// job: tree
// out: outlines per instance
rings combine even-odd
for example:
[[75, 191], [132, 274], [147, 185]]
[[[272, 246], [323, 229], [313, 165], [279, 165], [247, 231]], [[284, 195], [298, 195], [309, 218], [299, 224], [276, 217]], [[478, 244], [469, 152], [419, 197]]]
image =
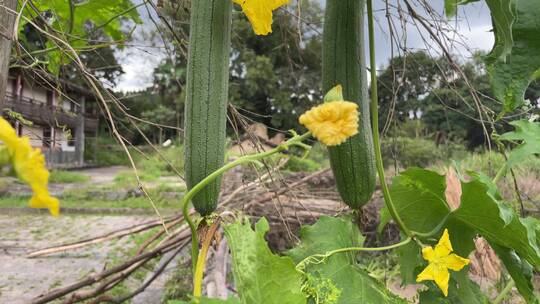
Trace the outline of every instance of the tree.
[[321, 9], [317, 3], [306, 1], [301, 1], [302, 17], [309, 23], [299, 27], [296, 19], [290, 14], [281, 12], [276, 14], [272, 34], [262, 38], [255, 35], [248, 22], [242, 14], [238, 14], [234, 21], [233, 31], [233, 48], [231, 74], [231, 99], [232, 104], [244, 110], [242, 113], [252, 120], [264, 123], [277, 129], [287, 130], [298, 126], [297, 119], [299, 115], [322, 100], [321, 83], [321, 43], [322, 21], [323, 15]]
[[12, 37], [12, 30], [14, 26], [15, 18], [15, 14], [7, 9], [15, 10], [17, 6], [17, 0], [6, 0], [1, 2], [4, 7], [0, 10], [0, 24], [5, 31], [0, 39], [0, 114], [3, 107], [3, 103], [5, 98], [7, 84], [8, 72], [9, 65], [12, 45], [11, 41]]

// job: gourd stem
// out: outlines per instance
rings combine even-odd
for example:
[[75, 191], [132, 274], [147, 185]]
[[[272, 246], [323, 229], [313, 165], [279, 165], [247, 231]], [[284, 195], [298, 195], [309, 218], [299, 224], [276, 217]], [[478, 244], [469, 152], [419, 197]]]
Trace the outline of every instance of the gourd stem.
[[514, 280], [511, 279], [504, 288], [501, 292], [493, 302], [493, 304], [499, 304], [505, 299], [508, 294], [512, 289], [515, 285], [515, 284]]
[[367, 0], [368, 25], [369, 37], [370, 61], [371, 87], [371, 105], [372, 125], [373, 139], [375, 151], [376, 163], [378, 174], [386, 205], [392, 217], [402, 231], [409, 237], [413, 237], [414, 235], [407, 227], [399, 215], [390, 195], [389, 187], [386, 182], [384, 168], [381, 151], [381, 147], [379, 135], [378, 108], [378, 101], [377, 82], [375, 52], [374, 23], [373, 9], [372, 0]]
[[189, 226], [191, 231], [191, 240], [192, 246], [191, 251], [193, 272], [197, 267], [197, 263], [199, 252], [199, 243], [197, 235], [197, 228], [189, 213], [189, 204], [194, 196], [206, 186], [221, 175], [237, 166], [247, 163], [258, 163], [260, 159], [263, 159], [274, 154], [279, 153], [293, 146], [299, 146], [303, 148], [303, 141], [309, 137], [312, 133], [308, 132], [302, 135], [296, 135], [289, 140], [273, 149], [263, 152], [244, 156], [239, 158], [234, 161], [227, 164], [212, 173], [205, 178], [191, 189], [188, 192], [182, 199], [182, 209], [183, 215]]

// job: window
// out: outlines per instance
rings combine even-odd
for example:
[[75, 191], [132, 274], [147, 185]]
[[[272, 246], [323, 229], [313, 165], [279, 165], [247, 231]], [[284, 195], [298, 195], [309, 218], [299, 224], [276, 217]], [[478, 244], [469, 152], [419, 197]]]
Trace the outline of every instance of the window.
[[54, 95], [53, 97], [54, 92], [52, 91], [47, 91], [47, 106], [52, 107], [53, 105], [54, 99]]
[[74, 131], [71, 129], [70, 129], [68, 134], [70, 135], [67, 139], [67, 143], [69, 147], [75, 147], [76, 143], [76, 139], [75, 135], [76, 135]]
[[49, 126], [43, 128], [43, 134], [42, 141], [43, 147], [48, 148], [50, 148], [52, 143], [52, 130]]

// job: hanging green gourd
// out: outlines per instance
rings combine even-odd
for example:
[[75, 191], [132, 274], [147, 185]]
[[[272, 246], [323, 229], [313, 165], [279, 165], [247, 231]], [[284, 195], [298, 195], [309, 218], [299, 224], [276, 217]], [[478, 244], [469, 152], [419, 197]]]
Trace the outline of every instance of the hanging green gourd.
[[[224, 162], [224, 152], [226, 136], [226, 121], [228, 94], [229, 63], [231, 44], [231, 24], [232, 2], [227, 0], [192, 0], [190, 31], [190, 39], [187, 80], [185, 111], [185, 173], [188, 190], [192, 188], [210, 174], [221, 167]], [[216, 209], [222, 179], [217, 179], [199, 192], [192, 200], [195, 209], [203, 216], [208, 215]]]
[[364, 45], [364, 20], [365, 0], [327, 0], [323, 41], [323, 89], [326, 93], [336, 86], [341, 85], [343, 89], [342, 96], [328, 94], [325, 101], [333, 101], [340, 98], [357, 103], [359, 107], [359, 125], [358, 134], [352, 137], [340, 145], [329, 147], [330, 161], [340, 195], [344, 202], [352, 208], [357, 209], [363, 206], [371, 197], [374, 190], [376, 173], [374, 151], [370, 118]]

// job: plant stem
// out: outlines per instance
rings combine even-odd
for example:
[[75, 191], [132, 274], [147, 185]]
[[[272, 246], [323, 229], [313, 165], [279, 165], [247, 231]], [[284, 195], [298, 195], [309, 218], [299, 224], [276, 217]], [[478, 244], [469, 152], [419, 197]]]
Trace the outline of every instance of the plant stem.
[[226, 172], [240, 165], [247, 163], [258, 163], [260, 159], [263, 159], [274, 154], [279, 153], [293, 146], [299, 146], [304, 148], [304, 144], [302, 142], [312, 134], [308, 132], [302, 135], [296, 135], [286, 142], [271, 150], [255, 154], [248, 155], [241, 157], [236, 160], [225, 165], [212, 173], [192, 188], [182, 199], [182, 209], [183, 215], [189, 226], [191, 231], [192, 247], [191, 249], [192, 253], [192, 268], [194, 272], [196, 270], [199, 251], [199, 243], [197, 235], [197, 228], [190, 216], [189, 211], [189, 204], [195, 195], [211, 182]]
[[505, 177], [506, 174], [508, 170], [508, 166], [506, 162], [497, 173], [497, 174], [493, 180], [493, 183], [496, 184]]
[[206, 260], [208, 252], [220, 223], [219, 217], [212, 225], [205, 235], [205, 236], [201, 250], [201, 254], [198, 256], [196, 268], [194, 273], [193, 286], [193, 295], [195, 303], [199, 303], [200, 298], [202, 295], [202, 283], [206, 264]]
[[368, 23], [370, 55], [371, 92], [371, 108], [373, 140], [374, 144], [377, 170], [386, 205], [392, 217], [403, 232], [409, 237], [413, 237], [414, 235], [406, 226], [402, 219], [401, 219], [393, 202], [391, 196], [385, 177], [384, 166], [382, 158], [381, 147], [379, 135], [378, 108], [378, 100], [375, 50], [374, 23], [372, 0], [367, 0]]
[[515, 284], [514, 280], [511, 279], [504, 288], [501, 292], [493, 302], [493, 304], [499, 304], [505, 299], [508, 294], [512, 289], [515, 285]]
[[333, 255], [340, 253], [355, 251], [369, 252], [390, 250], [406, 245], [412, 241], [412, 237], [407, 237], [406, 239], [400, 242], [395, 244], [382, 247], [353, 247], [341, 248], [331, 251], [327, 252], [324, 254], [317, 254], [307, 257], [299, 263], [297, 264], [296, 268], [298, 272], [304, 273], [305, 267], [309, 264], [320, 264]]

